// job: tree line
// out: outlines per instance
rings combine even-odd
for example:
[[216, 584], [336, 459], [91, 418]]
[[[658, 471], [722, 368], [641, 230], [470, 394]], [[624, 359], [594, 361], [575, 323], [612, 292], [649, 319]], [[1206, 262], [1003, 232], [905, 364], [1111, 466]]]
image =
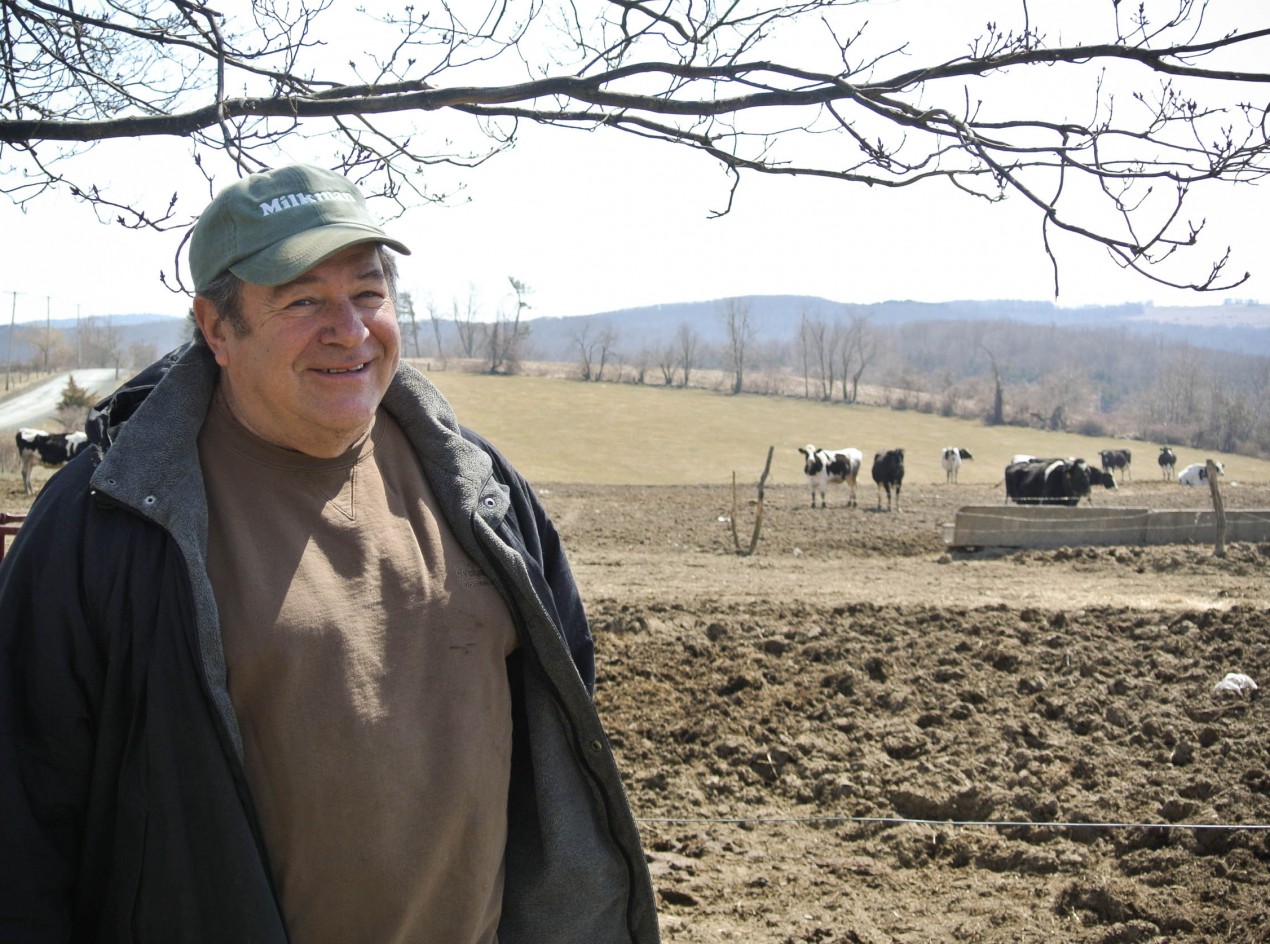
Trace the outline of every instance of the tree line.
[[144, 367], [158, 358], [158, 349], [154, 342], [132, 338], [110, 318], [94, 315], [79, 319], [76, 328], [56, 328], [45, 322], [30, 322], [5, 327], [6, 390], [14, 377], [52, 373], [84, 367], [112, 367], [119, 371]]
[[532, 320], [516, 323], [514, 352], [498, 355], [494, 346], [512, 336], [498, 320], [482, 321], [473, 299], [452, 306], [449, 319], [431, 304], [426, 332], [405, 328], [404, 353], [444, 366], [449, 360], [491, 372], [517, 372], [528, 361], [564, 362], [570, 375], [583, 382], [618, 382], [676, 387], [709, 387], [726, 393], [795, 396], [848, 405], [860, 403], [1107, 438], [1128, 438], [1270, 458], [1270, 357], [1203, 348], [1187, 342], [1115, 327], [1042, 325], [1004, 319], [911, 321], [890, 326], [845, 304], [837, 314], [805, 310], [793, 330], [776, 337], [762, 334], [744, 298], [717, 302], [711, 334], [723, 340], [706, 342], [703, 322], [682, 321], [670, 336], [651, 340], [644, 333], [624, 334], [619, 319], [578, 318], [566, 349], [542, 350], [535, 345]]

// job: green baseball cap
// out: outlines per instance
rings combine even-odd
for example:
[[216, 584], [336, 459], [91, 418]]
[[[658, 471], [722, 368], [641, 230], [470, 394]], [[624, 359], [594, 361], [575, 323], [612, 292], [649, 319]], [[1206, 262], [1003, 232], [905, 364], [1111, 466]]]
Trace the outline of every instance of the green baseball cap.
[[220, 191], [195, 222], [189, 246], [189, 265], [196, 293], [205, 289], [216, 277], [227, 270], [247, 282], [270, 287], [291, 281], [334, 253], [356, 243], [381, 243], [404, 255], [411, 251], [402, 243], [389, 237], [370, 213], [363, 194], [352, 181], [343, 176], [317, 166], [297, 164], [246, 176]]

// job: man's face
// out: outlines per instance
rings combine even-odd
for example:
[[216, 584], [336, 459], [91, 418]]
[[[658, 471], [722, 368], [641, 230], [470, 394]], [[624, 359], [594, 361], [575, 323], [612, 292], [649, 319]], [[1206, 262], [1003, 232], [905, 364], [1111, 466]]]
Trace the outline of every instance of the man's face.
[[195, 315], [222, 370], [220, 383], [232, 413], [244, 426], [266, 441], [318, 457], [333, 457], [342, 453], [366, 432], [398, 365], [400, 340], [395, 310], [388, 296], [388, 285], [374, 244], [356, 244], [332, 256], [287, 284], [269, 287], [245, 283], [241, 295], [242, 313], [249, 332], [240, 338], [203, 297], [195, 297]]

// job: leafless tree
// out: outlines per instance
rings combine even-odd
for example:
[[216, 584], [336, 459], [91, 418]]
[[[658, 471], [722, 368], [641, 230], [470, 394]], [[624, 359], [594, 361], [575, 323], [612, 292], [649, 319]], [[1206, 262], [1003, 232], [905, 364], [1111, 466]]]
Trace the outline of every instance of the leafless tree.
[[682, 322], [677, 329], [675, 337], [675, 346], [678, 356], [678, 365], [680, 373], [680, 386], [685, 387], [689, 386], [691, 372], [698, 366], [700, 354], [701, 340], [700, 334], [688, 322]]
[[579, 376], [582, 381], [587, 382], [592, 380], [594, 375], [594, 363], [596, 355], [597, 340], [592, 334], [592, 323], [588, 320], [584, 320], [580, 329], [573, 334], [572, 343], [577, 352]]
[[417, 316], [412, 293], [405, 291], [398, 292], [396, 308], [399, 324], [404, 328], [403, 335], [409, 337], [412, 343], [413, 357], [418, 358], [422, 356], [419, 338]]
[[493, 322], [485, 326], [486, 336], [488, 372], [492, 374], [502, 373], [513, 374], [519, 371], [520, 350], [524, 340], [529, 335], [529, 327], [521, 321], [525, 311], [532, 306], [526, 299], [532, 291], [527, 284], [509, 275], [508, 279], [513, 297], [509, 306], [500, 308]]
[[598, 340], [598, 367], [595, 378], [598, 381], [603, 381], [605, 368], [616, 353], [615, 349], [619, 335], [617, 329], [610, 325], [605, 324], [601, 329]]
[[843, 341], [843, 329], [840, 323], [830, 324], [820, 317], [813, 317], [804, 311], [800, 319], [799, 342], [804, 378], [804, 396], [812, 398], [810, 377], [815, 376], [817, 387], [817, 398], [823, 400], [832, 399], [837, 381], [837, 366], [840, 348]]
[[1003, 425], [1005, 421], [1004, 410], [1004, 397], [1002, 376], [997, 364], [997, 360], [993, 352], [985, 346], [980, 345], [988, 356], [991, 364], [994, 386], [994, 391], [991, 410], [985, 420], [987, 424], [992, 426]]
[[117, 372], [120, 367], [123, 354], [120, 330], [110, 317], [104, 319], [94, 316], [83, 318], [79, 326], [79, 341], [83, 362], [92, 365], [115, 367]]
[[679, 363], [679, 353], [677, 345], [672, 342], [663, 346], [656, 355], [656, 361], [665, 386], [673, 386], [677, 367]]
[[49, 328], [47, 324], [33, 324], [18, 325], [13, 328], [15, 342], [34, 351], [31, 361], [31, 368], [35, 371], [47, 372], [59, 366], [61, 361], [59, 354], [64, 353], [68, 350], [64, 332]]
[[[929, 52], [887, 37], [867, 0], [756, 0], [752, 2], [479, 0], [463, 5], [404, 6], [380, 15], [324, 0], [249, 0], [227, 14], [199, 0], [74, 4], [60, 0], [1, 0], [5, 28], [0, 33], [0, 144], [1, 190], [23, 206], [56, 189], [88, 202], [102, 219], [132, 227], [185, 227], [218, 178], [278, 163], [283, 147], [303, 136], [308, 150], [400, 205], [444, 198], [454, 182], [431, 189], [444, 164], [464, 172], [517, 144], [522, 123], [636, 135], [702, 152], [730, 172], [713, 213], [729, 212], [743, 174], [804, 175], [888, 189], [941, 183], [989, 203], [1011, 198], [1031, 207], [1059, 289], [1055, 235], [1070, 234], [1103, 246], [1115, 262], [1160, 283], [1202, 290], [1237, 286], [1248, 274], [1226, 272], [1230, 250], [1193, 251], [1205, 225], [1187, 212], [1197, 191], [1257, 182], [1270, 168], [1266, 95], [1270, 14], [1256, 6], [1185, 0], [1108, 3], [1076, 33], [1065, 5], [1016, 4]], [[197, 191], [143, 195], [102, 177], [81, 156], [94, 143], [111, 147], [158, 137], [187, 143]]]
[[459, 343], [461, 354], [464, 358], [471, 359], [475, 357], [477, 342], [480, 336], [481, 325], [477, 318], [479, 307], [475, 286], [469, 286], [468, 294], [462, 305], [457, 298], [452, 299], [452, 317]]
[[811, 399], [810, 382], [811, 336], [809, 318], [805, 310], [800, 317], [799, 334], [798, 336], [805, 398]]
[[842, 366], [843, 400], [852, 404], [858, 401], [860, 382], [877, 353], [878, 342], [876, 333], [872, 327], [867, 316], [852, 314], [844, 336], [840, 344], [842, 355]]
[[649, 347], [641, 345], [629, 362], [633, 372], [633, 382], [637, 385], [644, 385], [647, 381], [647, 375], [657, 357]]
[[749, 304], [746, 300], [732, 298], [725, 301], [722, 318], [725, 335], [724, 346], [724, 355], [725, 367], [732, 375], [731, 393], [738, 394], [744, 390], [745, 375], [748, 354], [756, 336], [756, 330], [751, 317]]
[[440, 315], [439, 307], [434, 300], [429, 299], [427, 305], [427, 309], [433, 333], [438, 359], [444, 363], [445, 359], [443, 340], [442, 321]]
[[574, 333], [572, 341], [578, 357], [580, 379], [584, 381], [602, 381], [606, 365], [611, 355], [618, 336], [616, 329], [606, 324], [600, 326], [598, 332], [591, 331], [594, 326], [590, 320], [585, 320], [580, 329]]
[[1148, 419], [1166, 425], [1183, 425], [1193, 421], [1200, 413], [1200, 397], [1203, 389], [1210, 381], [1210, 372], [1193, 348], [1181, 347], [1176, 350], [1155, 374], [1151, 384], [1151, 394], [1147, 400]]

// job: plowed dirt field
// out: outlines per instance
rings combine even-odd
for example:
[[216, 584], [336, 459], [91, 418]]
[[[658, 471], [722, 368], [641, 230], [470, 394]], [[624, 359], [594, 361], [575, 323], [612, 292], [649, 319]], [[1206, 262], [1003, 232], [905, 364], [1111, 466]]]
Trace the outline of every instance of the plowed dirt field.
[[[1000, 504], [999, 489], [919, 484], [906, 487], [901, 514], [876, 511], [872, 484], [860, 490], [861, 508], [844, 508], [845, 492], [830, 492], [830, 507], [810, 509], [804, 488], [768, 488], [762, 534], [753, 557], [734, 552], [730, 489], [541, 486], [570, 553], [594, 623], [600, 670], [598, 702], [620, 760], [649, 854], [666, 941], [852, 944], [894, 942], [1270, 942], [1270, 747], [1263, 698], [1213, 695], [1213, 686], [1231, 671], [1270, 686], [1270, 545], [1233, 544], [1219, 560], [1210, 546], [1063, 548], [1049, 551], [946, 553], [940, 533], [960, 505]], [[1210, 508], [1208, 491], [1153, 481], [1095, 496], [1099, 505], [1157, 508]], [[1226, 508], [1270, 508], [1270, 486], [1224, 486]], [[741, 544], [749, 546], [752, 485], [737, 514]]]
[[[1213, 686], [1231, 671], [1270, 687], [1270, 545], [1232, 544], [1219, 560], [1208, 546], [1062, 548], [1047, 551], [947, 553], [940, 532], [960, 506], [1001, 504], [999, 488], [907, 483], [900, 513], [878, 512], [872, 485], [860, 489], [861, 508], [846, 508], [844, 491], [830, 491], [830, 507], [812, 509], [801, 486], [769, 487], [756, 554], [737, 556], [731, 529], [730, 487], [614, 487], [538, 484], [562, 533], [592, 618], [599, 653], [598, 703], [619, 758], [647, 847], [667, 943], [874, 944], [1051, 942], [1208, 944], [1270, 941], [1270, 748], [1264, 697], [1214, 696]], [[1147, 481], [1095, 496], [1099, 506], [1209, 508], [1208, 490]], [[1226, 509], [1270, 509], [1270, 485], [1224, 484]], [[753, 520], [751, 485], [736, 514], [741, 543], [748, 546]], [[8, 480], [8, 509], [23, 507], [20, 483]]]

